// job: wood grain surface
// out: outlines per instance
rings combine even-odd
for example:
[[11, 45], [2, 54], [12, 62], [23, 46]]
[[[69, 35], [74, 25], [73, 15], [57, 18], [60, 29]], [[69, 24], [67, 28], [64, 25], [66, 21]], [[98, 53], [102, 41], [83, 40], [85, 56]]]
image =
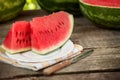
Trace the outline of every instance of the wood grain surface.
[[[36, 72], [20, 68], [17, 68], [13, 66], [0, 62], [0, 80], [5, 80], [9, 79], [16, 80], [48, 80], [46, 79], [53, 80], [79, 80], [77, 79], [84, 80], [113, 80], [120, 79], [120, 39], [120, 30], [113, 30], [103, 29], [96, 26], [83, 16], [79, 16], [81, 17], [75, 17], [74, 31], [70, 38], [73, 42], [81, 45], [86, 49], [93, 48], [94, 50], [93, 54], [88, 57], [81, 60], [76, 63], [69, 66], [57, 72], [51, 76], [43, 76], [42, 74], [42, 70], [38, 72]], [[12, 23], [17, 20], [31, 20], [33, 17], [46, 15], [49, 14], [41, 10], [36, 10], [38, 11], [30, 11], [22, 12], [17, 18], [10, 21], [4, 23], [0, 23], [0, 43], [1, 45], [2, 41], [4, 38]]]

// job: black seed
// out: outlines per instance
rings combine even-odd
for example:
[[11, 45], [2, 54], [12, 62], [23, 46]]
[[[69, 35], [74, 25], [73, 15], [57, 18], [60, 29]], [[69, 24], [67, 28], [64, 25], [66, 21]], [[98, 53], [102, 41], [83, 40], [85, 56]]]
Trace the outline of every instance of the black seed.
[[22, 32], [20, 32], [19, 34], [21, 37]]
[[21, 44], [21, 40], [19, 40], [19, 44]]
[[59, 29], [55, 28], [56, 31]]
[[18, 36], [18, 32], [16, 32], [16, 38]]
[[64, 25], [64, 22], [61, 22], [62, 25]]
[[53, 30], [51, 30], [51, 33], [53, 33]]
[[45, 32], [45, 33], [49, 34], [50, 33], [47, 29]]
[[20, 42], [19, 41], [19, 39], [17, 39], [16, 43]]
[[25, 40], [26, 39], [23, 39], [23, 44]]
[[64, 25], [64, 22], [60, 21], [62, 22], [58, 22], [59, 25]]
[[59, 25], [62, 25], [60, 24], [62, 23], [58, 22]]
[[59, 25], [56, 26], [59, 28], [61, 28], [61, 26]]
[[49, 29], [48, 32], [49, 33], [50, 33]]

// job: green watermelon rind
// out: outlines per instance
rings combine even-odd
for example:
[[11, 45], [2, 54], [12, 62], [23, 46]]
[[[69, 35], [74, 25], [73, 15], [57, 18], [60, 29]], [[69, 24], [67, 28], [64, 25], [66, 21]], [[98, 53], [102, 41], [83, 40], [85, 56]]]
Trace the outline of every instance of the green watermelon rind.
[[54, 51], [64, 45], [69, 39], [71, 35], [73, 30], [74, 20], [73, 15], [71, 14], [69, 14], [70, 26], [70, 31], [67, 32], [69, 32], [66, 38], [57, 45], [55, 46], [49, 47], [52, 49], [50, 50], [49, 48], [44, 50], [45, 51], [39, 51], [33, 48], [32, 49], [33, 52], [40, 55], [44, 55], [49, 54], [49, 53]]
[[80, 7], [83, 14], [94, 23], [98, 25], [103, 27], [108, 28], [120, 29], [120, 8], [115, 7], [117, 8], [114, 7], [100, 6], [91, 5], [83, 2], [82, 0], [78, 0], [80, 1], [79, 4], [80, 2]]
[[[25, 3], [25, 0], [20, 0], [18, 3], [17, 0], [11, 0], [12, 3], [12, 5], [9, 6], [10, 3], [9, 2], [7, 2], [7, 0], [6, 1], [5, 0], [3, 5], [3, 1], [0, 2], [0, 22], [4, 22], [4, 21], [7, 21], [12, 19], [15, 18], [22, 11]], [[6, 4], [6, 6], [4, 4]], [[9, 6], [9, 7], [8, 6]]]
[[25, 52], [31, 50], [31, 47], [26, 48], [22, 49], [24, 48], [17, 50], [12, 50], [7, 48], [3, 45], [1, 45], [1, 49], [2, 47], [5, 51], [6, 50], [7, 53], [12, 54], [18, 53], [21, 52]]
[[44, 52], [40, 54], [40, 52], [33, 48], [32, 47], [32, 52], [36, 54], [42, 55], [46, 55], [51, 53], [57, 50], [57, 49], [63, 47], [61, 46], [65, 46], [63, 45], [69, 40], [67, 40], [60, 46], [59, 46], [56, 48], [46, 53], [44, 53]]
[[37, 1], [41, 8], [45, 10], [50, 13], [60, 11], [66, 11], [74, 15], [80, 15], [81, 14], [79, 6], [79, 4], [78, 0], [37, 0]]

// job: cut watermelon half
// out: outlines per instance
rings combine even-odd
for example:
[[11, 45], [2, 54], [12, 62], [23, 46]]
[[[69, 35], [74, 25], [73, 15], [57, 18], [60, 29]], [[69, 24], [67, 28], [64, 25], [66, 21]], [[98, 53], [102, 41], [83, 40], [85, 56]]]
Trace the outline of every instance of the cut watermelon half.
[[79, 0], [81, 10], [84, 15], [85, 16], [99, 27], [111, 29], [120, 29], [120, 0]]
[[73, 30], [73, 15], [70, 14], [66, 12], [62, 11], [61, 11], [59, 12], [58, 12], [51, 14], [47, 16], [32, 18], [34, 19], [30, 22], [31, 26], [31, 37], [32, 47], [32, 51], [33, 51], [39, 54], [46, 54], [62, 46], [70, 37]]
[[2, 44], [2, 48], [3, 48], [8, 52], [12, 54], [24, 51], [30, 50], [31, 48], [31, 39], [30, 34], [31, 30], [30, 32], [30, 26], [29, 22], [23, 21], [18, 21], [14, 23], [13, 22], [12, 26], [8, 32]]
[[107, 7], [116, 8], [120, 8], [120, 0], [80, 0], [82, 1], [86, 3], [86, 4], [98, 6]]

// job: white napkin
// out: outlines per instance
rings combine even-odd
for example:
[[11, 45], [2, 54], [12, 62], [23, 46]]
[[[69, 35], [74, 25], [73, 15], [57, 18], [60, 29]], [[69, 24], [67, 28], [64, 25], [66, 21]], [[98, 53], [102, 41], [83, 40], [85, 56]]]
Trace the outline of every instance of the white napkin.
[[83, 50], [83, 47], [79, 45], [74, 45], [72, 41], [70, 40], [68, 40], [61, 48], [57, 49], [56, 50], [45, 55], [41, 55], [31, 52], [33, 51], [23, 52], [25, 53], [10, 54], [6, 52], [6, 54], [0, 53], [0, 56], [6, 59], [7, 59], [9, 60], [4, 60], [0, 59], [3, 61], [7, 63], [11, 64], [15, 66], [24, 68], [31, 69], [35, 71], [37, 71], [44, 68], [54, 64], [63, 60], [71, 58], [81, 53], [79, 52]]

